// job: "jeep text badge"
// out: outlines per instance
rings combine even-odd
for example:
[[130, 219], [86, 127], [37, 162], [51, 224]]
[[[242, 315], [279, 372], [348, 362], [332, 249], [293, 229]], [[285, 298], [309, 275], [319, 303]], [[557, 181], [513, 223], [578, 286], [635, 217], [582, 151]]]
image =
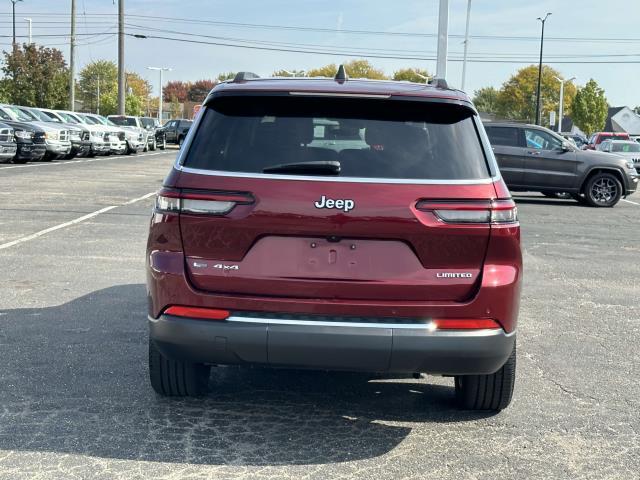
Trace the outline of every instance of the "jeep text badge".
[[322, 195], [320, 200], [314, 203], [315, 207], [319, 209], [339, 209], [345, 212], [352, 210], [355, 206], [354, 200], [348, 199], [332, 199], [325, 197], [327, 196]]

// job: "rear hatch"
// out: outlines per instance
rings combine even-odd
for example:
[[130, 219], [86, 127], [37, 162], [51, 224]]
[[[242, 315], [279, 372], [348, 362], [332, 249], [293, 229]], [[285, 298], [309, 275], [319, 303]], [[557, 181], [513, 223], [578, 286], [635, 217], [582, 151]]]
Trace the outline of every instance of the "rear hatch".
[[462, 205], [481, 211], [495, 195], [473, 111], [464, 105], [439, 102], [298, 96], [239, 96], [215, 97], [203, 113], [191, 144], [183, 155], [181, 171], [168, 195], [182, 198], [180, 225], [188, 277], [195, 288], [212, 293], [346, 300], [463, 301], [475, 294], [490, 235], [490, 223], [446, 223], [437, 212], [458, 212]]

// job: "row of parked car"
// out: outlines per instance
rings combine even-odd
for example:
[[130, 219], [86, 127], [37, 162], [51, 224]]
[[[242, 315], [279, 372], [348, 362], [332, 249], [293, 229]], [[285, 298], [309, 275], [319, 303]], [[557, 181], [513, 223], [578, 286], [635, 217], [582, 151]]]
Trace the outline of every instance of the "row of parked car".
[[121, 116], [115, 115], [106, 117], [96, 114], [22, 106], [0, 104], [0, 162], [26, 163], [28, 161], [48, 161], [61, 158], [88, 157], [99, 155], [122, 154], [132, 154], [147, 150], [164, 149], [167, 143], [181, 143], [190, 125], [190, 121], [172, 120], [161, 127], [157, 119], [149, 117]]

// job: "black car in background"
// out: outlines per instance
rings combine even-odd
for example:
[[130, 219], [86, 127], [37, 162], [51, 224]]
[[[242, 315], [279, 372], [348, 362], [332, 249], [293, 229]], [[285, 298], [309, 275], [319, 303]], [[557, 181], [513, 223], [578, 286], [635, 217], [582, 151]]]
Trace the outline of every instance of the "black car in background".
[[566, 193], [578, 201], [594, 207], [612, 207], [624, 196], [632, 194], [637, 188], [638, 178], [633, 163], [628, 160], [603, 152], [579, 149], [559, 135], [543, 127], [529, 124], [485, 122], [485, 129], [489, 138], [502, 175], [508, 187], [513, 191], [537, 191], [554, 198], [559, 193]]
[[14, 134], [17, 148], [15, 156], [13, 158], [13, 163], [25, 163], [28, 161], [38, 161], [42, 160], [46, 152], [46, 142], [45, 131], [37, 126], [26, 122], [21, 122], [10, 120], [4, 118], [0, 121], [14, 129]]
[[192, 120], [183, 119], [169, 120], [162, 128], [165, 135], [166, 142], [181, 145], [185, 138], [193, 122]]
[[149, 133], [147, 139], [147, 149], [152, 151], [157, 148], [164, 150], [166, 146], [166, 136], [165, 132], [160, 125], [158, 120], [156, 118], [148, 117], [140, 117], [140, 121], [142, 125]]

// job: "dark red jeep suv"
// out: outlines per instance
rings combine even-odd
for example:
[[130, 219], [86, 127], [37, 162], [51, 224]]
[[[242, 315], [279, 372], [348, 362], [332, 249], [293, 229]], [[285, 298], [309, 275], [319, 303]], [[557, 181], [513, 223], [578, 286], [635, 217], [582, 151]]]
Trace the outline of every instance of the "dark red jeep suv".
[[455, 393], [462, 408], [500, 410], [509, 405], [513, 390], [516, 358], [515, 337], [522, 273], [519, 226], [514, 203], [502, 179], [478, 114], [465, 93], [447, 88], [443, 81], [430, 85], [401, 82], [351, 80], [340, 74], [334, 79], [262, 79], [244, 73], [212, 89], [157, 197], [150, 228], [147, 256], [150, 340], [149, 365], [152, 387], [162, 395], [196, 395], [205, 391], [212, 365], [244, 365], [399, 373], [425, 373], [455, 377]]

